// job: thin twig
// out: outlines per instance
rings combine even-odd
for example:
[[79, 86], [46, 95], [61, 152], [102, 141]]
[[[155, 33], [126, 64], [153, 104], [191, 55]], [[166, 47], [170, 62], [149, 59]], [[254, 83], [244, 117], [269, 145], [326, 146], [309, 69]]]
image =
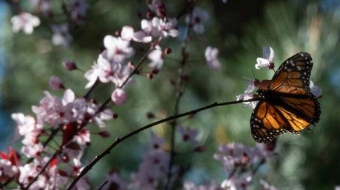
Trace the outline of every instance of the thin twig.
[[108, 183], [108, 180], [107, 180], [97, 189], [100, 190]]
[[[189, 11], [190, 11], [189, 16], [189, 22], [187, 25], [187, 29], [186, 38], [182, 45], [182, 58], [179, 69], [178, 70], [176, 84], [176, 99], [174, 109], [174, 115], [177, 115], [179, 112], [179, 107], [182, 96], [184, 92], [183, 93], [184, 84], [183, 79], [184, 67], [187, 62], [188, 58], [188, 53], [187, 51], [188, 43], [190, 39], [190, 35], [192, 26], [191, 22], [192, 18], [192, 12], [194, 5], [193, 5]], [[170, 157], [168, 167], [166, 185], [165, 183], [165, 188], [166, 190], [171, 189], [171, 184], [170, 184], [172, 176], [172, 168], [174, 163], [175, 151], [175, 138], [177, 121], [175, 118], [171, 124], [171, 129], [170, 150]]]
[[255, 98], [254, 99], [244, 100], [235, 101], [218, 103], [219, 102], [215, 102], [209, 105], [193, 110], [176, 115], [171, 116], [157, 121], [144, 126], [137, 129], [121, 137], [116, 139], [113, 143], [100, 154], [93, 159], [79, 174], [71, 183], [67, 189], [67, 190], [71, 190], [82, 177], [88, 172], [92, 169], [92, 167], [104, 157], [110, 153], [112, 149], [122, 142], [139, 133], [140, 132], [157, 125], [165, 122], [169, 121], [186, 116], [193, 115], [191, 114], [196, 114], [199, 112], [215, 107], [222, 106], [247, 102], [257, 101], [259, 99]]

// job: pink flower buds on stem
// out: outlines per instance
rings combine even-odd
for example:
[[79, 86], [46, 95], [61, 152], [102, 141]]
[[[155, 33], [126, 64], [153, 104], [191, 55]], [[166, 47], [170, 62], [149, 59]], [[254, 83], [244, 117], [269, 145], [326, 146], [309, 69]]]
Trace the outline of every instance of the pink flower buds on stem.
[[121, 104], [125, 103], [126, 99], [126, 94], [123, 89], [119, 88], [115, 89], [111, 96], [112, 101], [117, 105], [121, 105]]
[[105, 131], [101, 131], [98, 133], [101, 137], [106, 138], [110, 137], [111, 135], [109, 132], [104, 130]]
[[64, 61], [62, 64], [62, 65], [65, 69], [69, 71], [76, 70], [78, 69], [75, 62], [73, 61]]
[[61, 79], [55, 76], [52, 76], [49, 81], [49, 86], [54, 90], [66, 89], [65, 88], [65, 87], [62, 82]]

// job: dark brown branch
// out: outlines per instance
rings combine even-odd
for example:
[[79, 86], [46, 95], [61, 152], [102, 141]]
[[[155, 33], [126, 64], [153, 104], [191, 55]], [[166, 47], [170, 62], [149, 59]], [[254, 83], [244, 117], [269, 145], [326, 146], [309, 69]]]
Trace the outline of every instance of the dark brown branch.
[[[184, 80], [183, 82], [184, 67], [187, 62], [189, 56], [187, 51], [188, 43], [190, 39], [190, 35], [192, 27], [191, 21], [192, 19], [192, 11], [195, 3], [193, 3], [189, 10], [189, 22], [187, 25], [187, 29], [186, 38], [182, 45], [182, 49], [181, 51], [182, 55], [182, 59], [178, 70], [176, 84], [176, 99], [174, 109], [174, 115], [177, 115], [179, 112], [179, 107], [182, 96], [184, 92]], [[165, 185], [165, 189], [171, 189], [171, 184], [170, 184], [172, 176], [172, 168], [174, 163], [175, 151], [175, 138], [177, 121], [175, 118], [171, 124], [171, 128], [170, 149], [170, 157], [168, 167], [167, 176], [167, 180]]]
[[107, 180], [97, 189], [100, 190], [108, 183], [108, 180]]
[[176, 115], [171, 116], [157, 121], [144, 126], [137, 129], [125, 135], [120, 138], [118, 138], [106, 149], [100, 154], [93, 159], [79, 174], [72, 182], [68, 188], [67, 189], [67, 190], [71, 190], [82, 177], [88, 172], [92, 169], [92, 167], [104, 157], [109, 154], [110, 154], [111, 150], [119, 144], [132, 136], [133, 136], [144, 130], [145, 130], [159, 124], [170, 121], [175, 119], [194, 114], [196, 114], [199, 112], [215, 107], [228, 105], [241, 103], [244, 102], [249, 102], [256, 101], [259, 99], [254, 98], [254, 99], [235, 101], [219, 103], [217, 102], [211, 104], [197, 109], [186, 112]]

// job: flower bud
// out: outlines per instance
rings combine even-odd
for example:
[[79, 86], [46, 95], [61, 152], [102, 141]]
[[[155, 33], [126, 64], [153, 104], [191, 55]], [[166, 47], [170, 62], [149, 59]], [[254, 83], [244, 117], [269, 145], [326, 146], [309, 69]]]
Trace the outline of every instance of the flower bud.
[[78, 69], [74, 61], [64, 61], [62, 64], [62, 65], [66, 70], [70, 71]]
[[126, 99], [126, 94], [123, 89], [119, 88], [115, 89], [111, 96], [112, 101], [117, 105], [121, 105], [121, 104], [125, 103]]
[[49, 86], [54, 90], [58, 90], [63, 89], [65, 88], [60, 78], [56, 77], [57, 76], [52, 76], [49, 81]]

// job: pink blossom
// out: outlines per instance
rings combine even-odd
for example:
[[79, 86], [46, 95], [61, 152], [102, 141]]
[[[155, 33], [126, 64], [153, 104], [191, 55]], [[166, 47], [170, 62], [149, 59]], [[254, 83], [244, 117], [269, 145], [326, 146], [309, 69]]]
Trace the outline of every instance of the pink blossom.
[[87, 2], [87, 0], [71, 0], [70, 3], [71, 12], [71, 16], [74, 21], [79, 24], [83, 24], [86, 17], [86, 13], [89, 6]]
[[148, 3], [148, 8], [152, 11], [156, 13], [157, 13], [157, 15], [161, 17], [165, 17], [166, 15], [166, 10], [165, 6], [162, 2], [161, 0], [152, 0], [152, 1], [149, 5]]
[[260, 151], [264, 151], [264, 149], [259, 149], [259, 147], [249, 147], [242, 144], [235, 143], [231, 143], [226, 145], [222, 145], [218, 148], [220, 153], [214, 155], [214, 158], [222, 162], [223, 165], [226, 172], [226, 173], [230, 173], [235, 167], [236, 166], [240, 166], [242, 165], [247, 166], [251, 164], [257, 164], [260, 160], [264, 158], [264, 154], [260, 154]]
[[149, 63], [149, 67], [159, 70], [163, 65], [164, 60], [163, 59], [163, 53], [160, 46], [158, 45], [157, 45], [154, 50], [149, 53], [148, 56], [148, 58], [152, 61]]
[[177, 37], [178, 35], [178, 30], [176, 29], [175, 28], [177, 24], [177, 20], [175, 18], [173, 19], [166, 18], [162, 19], [157, 17], [154, 17], [152, 20], [152, 28], [153, 28], [152, 32], [152, 36], [157, 37], [157, 36], [162, 37]]
[[209, 16], [207, 12], [202, 9], [198, 7], [195, 7], [191, 15], [189, 13], [186, 17], [185, 20], [187, 24], [191, 24], [194, 32], [201, 34], [205, 32], [204, 23], [208, 21]]
[[49, 81], [49, 86], [54, 90], [58, 90], [63, 89], [65, 88], [63, 84], [63, 83], [59, 77], [53, 76], [52, 76]]
[[205, 54], [205, 56], [208, 66], [213, 69], [219, 68], [221, 65], [220, 61], [218, 60], [218, 56], [219, 50], [216, 48], [214, 48], [210, 46], [209, 45], [206, 49]]
[[64, 94], [63, 98], [52, 96], [49, 92], [45, 91], [45, 97], [40, 101], [40, 105], [38, 106], [33, 106], [32, 108], [33, 112], [37, 114], [37, 118], [45, 123], [47, 123], [55, 127], [58, 127], [58, 125], [63, 123], [67, 123], [74, 120], [73, 113], [72, 114], [73, 103], [74, 99], [75, 101], [75, 96], [72, 90], [68, 89], [67, 89]]
[[252, 179], [251, 174], [248, 173], [241, 177], [232, 177], [229, 179], [224, 180], [221, 185], [222, 190], [223, 189], [234, 190], [246, 190], [247, 188], [251, 183]]
[[22, 153], [29, 158], [34, 158], [38, 156], [40, 156], [40, 155], [43, 150], [43, 145], [40, 143], [34, 143], [36, 144], [32, 144], [25, 146], [23, 146], [21, 150]]
[[60, 46], [67, 47], [72, 40], [73, 39], [69, 32], [69, 29], [67, 24], [61, 24], [57, 25], [52, 25], [52, 33], [53, 31], [52, 39], [52, 43], [56, 46]]
[[12, 164], [10, 160], [4, 159], [0, 159], [0, 175], [1, 177], [5, 177], [5, 176], [9, 178], [10, 178], [16, 175], [18, 172], [19, 171], [17, 166]]
[[123, 89], [119, 88], [118, 88], [114, 90], [111, 96], [112, 101], [117, 105], [120, 105], [125, 103], [126, 99], [126, 94]]
[[255, 65], [256, 69], [258, 69], [266, 67], [270, 69], [272, 69], [274, 66], [274, 61], [273, 63], [274, 55], [274, 50], [270, 47], [263, 47], [263, 57], [261, 58], [257, 58], [257, 64]]
[[181, 135], [181, 139], [185, 142], [196, 143], [196, 140], [198, 132], [197, 130], [183, 127], [184, 126], [179, 125], [178, 127], [177, 125], [177, 128], [179, 132]]
[[105, 54], [108, 59], [117, 62], [121, 62], [127, 58], [130, 58], [134, 53], [133, 47], [132, 49], [130, 46], [130, 42], [122, 39], [123, 38], [117, 37], [119, 38], [110, 35], [106, 35], [104, 39], [104, 45], [106, 49], [106, 50]]
[[34, 27], [35, 27], [39, 26], [40, 22], [39, 18], [30, 14], [31, 13], [24, 12], [12, 17], [11, 21], [13, 26], [12, 27], [13, 31], [16, 32], [22, 31], [27, 34], [29, 34], [33, 33]]
[[[147, 151], [143, 158], [142, 162], [139, 166], [138, 172], [132, 175], [132, 182], [131, 186], [134, 188], [139, 189], [156, 190], [158, 186], [158, 184], [162, 182], [164, 183], [166, 179], [168, 165], [169, 163], [169, 154], [162, 149], [156, 148], [152, 146], [147, 150]], [[163, 140], [157, 138], [155, 134], [152, 134], [153, 142], [154, 140], [156, 144], [161, 144]], [[177, 168], [175, 167], [174, 167], [172, 172], [176, 172]]]
[[121, 33], [121, 37], [123, 40], [130, 41], [133, 39], [134, 35], [134, 29], [130, 26], [124, 26], [122, 29]]
[[165, 143], [165, 139], [163, 138], [158, 137], [154, 132], [151, 132], [151, 147], [149, 148], [157, 150], [161, 150], [163, 146]]
[[110, 174], [107, 178], [108, 182], [104, 187], [103, 189], [106, 190], [116, 189], [119, 190], [126, 190], [128, 189], [127, 185], [129, 185], [118, 175], [119, 174], [115, 172], [115, 173]]

